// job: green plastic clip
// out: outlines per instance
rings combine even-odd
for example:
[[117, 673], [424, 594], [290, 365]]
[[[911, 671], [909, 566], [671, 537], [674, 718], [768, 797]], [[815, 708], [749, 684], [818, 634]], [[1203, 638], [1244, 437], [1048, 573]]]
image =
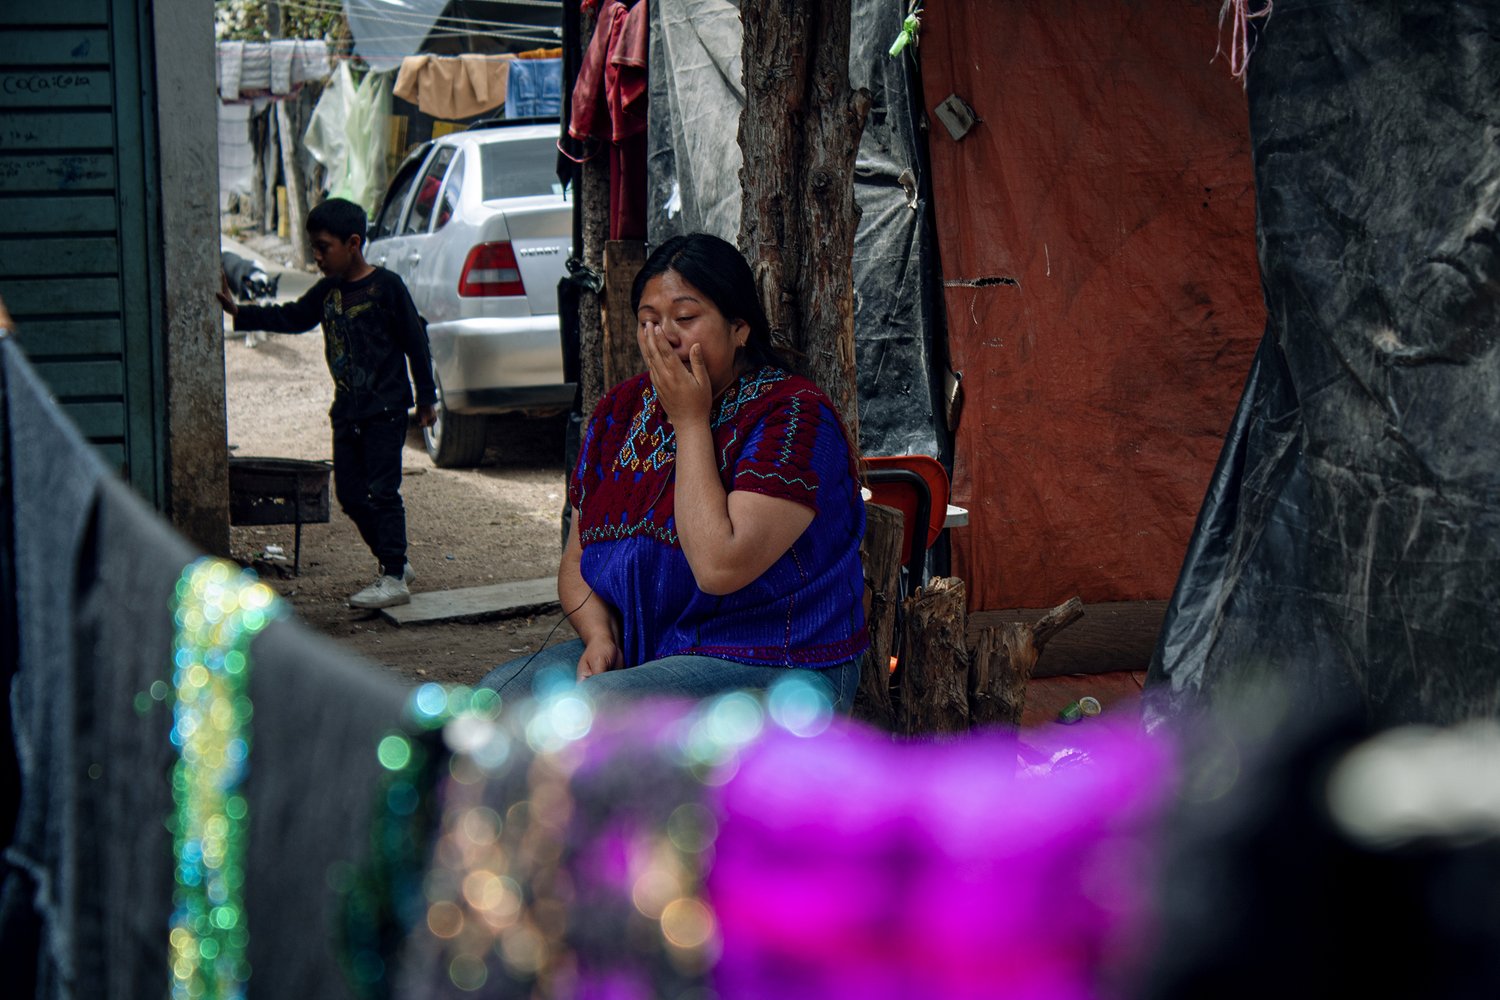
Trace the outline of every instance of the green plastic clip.
[[912, 13], [905, 18], [901, 30], [888, 51], [889, 57], [897, 57], [904, 51], [907, 46], [915, 41], [920, 25], [918, 13]]

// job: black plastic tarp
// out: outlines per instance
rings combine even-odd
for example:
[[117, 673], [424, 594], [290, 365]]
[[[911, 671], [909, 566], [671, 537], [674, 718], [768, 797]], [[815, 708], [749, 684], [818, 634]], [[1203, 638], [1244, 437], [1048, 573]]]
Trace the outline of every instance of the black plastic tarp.
[[1260, 32], [1249, 68], [1248, 91], [1267, 329], [1194, 534], [1148, 677], [1149, 712], [1156, 722], [1184, 709], [1223, 703], [1246, 687], [1272, 688], [1316, 711], [1354, 705], [1375, 722], [1433, 721], [1500, 714], [1500, 154], [1500, 4], [1425, 0], [1377, 3], [1279, 0]]
[[[868, 89], [872, 99], [855, 167], [855, 197], [861, 213], [853, 254], [856, 356], [861, 448], [871, 455], [918, 453], [939, 456], [939, 440], [946, 437], [935, 407], [932, 277], [936, 265], [929, 231], [919, 87], [915, 86], [911, 53], [893, 59], [886, 53], [900, 31], [908, 5], [901, 0], [852, 0], [850, 84]], [[738, 0], [654, 0], [651, 7], [650, 104], [648, 147], [648, 236], [654, 244], [683, 232], [705, 231], [736, 242], [740, 223], [742, 157], [738, 144], [739, 115], [744, 99]]]

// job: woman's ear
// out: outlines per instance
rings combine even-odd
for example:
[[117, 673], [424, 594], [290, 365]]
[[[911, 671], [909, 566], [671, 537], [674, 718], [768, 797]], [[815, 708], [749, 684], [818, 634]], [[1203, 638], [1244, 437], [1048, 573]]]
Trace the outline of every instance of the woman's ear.
[[750, 326], [745, 320], [735, 320], [731, 325], [730, 333], [732, 341], [737, 348], [742, 348], [747, 346], [750, 333]]

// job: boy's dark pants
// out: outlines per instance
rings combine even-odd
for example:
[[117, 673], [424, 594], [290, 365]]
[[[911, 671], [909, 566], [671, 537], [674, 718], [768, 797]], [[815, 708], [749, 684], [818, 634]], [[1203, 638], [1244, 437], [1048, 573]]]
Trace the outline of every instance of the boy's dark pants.
[[398, 577], [402, 575], [407, 549], [405, 512], [400, 490], [402, 475], [402, 453], [409, 418], [403, 409], [359, 421], [335, 422], [333, 428], [333, 460], [336, 497], [344, 512], [353, 520], [365, 542], [380, 562], [382, 573]]

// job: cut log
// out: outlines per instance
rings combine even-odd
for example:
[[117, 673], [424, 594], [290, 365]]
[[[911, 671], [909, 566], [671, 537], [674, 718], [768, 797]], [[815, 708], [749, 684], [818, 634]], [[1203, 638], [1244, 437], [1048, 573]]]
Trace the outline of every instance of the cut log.
[[969, 657], [965, 642], [965, 586], [957, 578], [937, 577], [904, 602], [900, 670], [900, 730], [907, 735], [965, 732], [970, 726], [968, 694]]
[[1018, 727], [1025, 707], [1026, 690], [1041, 650], [1051, 638], [1083, 615], [1083, 602], [1075, 597], [1048, 612], [1032, 624], [1015, 622], [983, 629], [976, 638], [968, 682], [968, 703], [972, 725], [976, 727], [996, 725]]
[[886, 730], [894, 730], [896, 719], [891, 693], [891, 677], [888, 664], [894, 652], [897, 612], [899, 608], [899, 581], [904, 518], [900, 510], [882, 505], [866, 504], [866, 530], [861, 549], [866, 591], [866, 620], [872, 643], [863, 663], [860, 682], [853, 709], [855, 717]]
[[[1167, 609], [1167, 600], [1153, 601], [1090, 603], [1086, 605], [1086, 617], [1057, 638], [1038, 661], [1033, 677], [1043, 677], [1081, 673], [1094, 674], [1145, 669], [1151, 660]], [[1047, 613], [1047, 608], [976, 611], [968, 616], [970, 643], [974, 646], [982, 629], [1013, 623], [1033, 623]]]

